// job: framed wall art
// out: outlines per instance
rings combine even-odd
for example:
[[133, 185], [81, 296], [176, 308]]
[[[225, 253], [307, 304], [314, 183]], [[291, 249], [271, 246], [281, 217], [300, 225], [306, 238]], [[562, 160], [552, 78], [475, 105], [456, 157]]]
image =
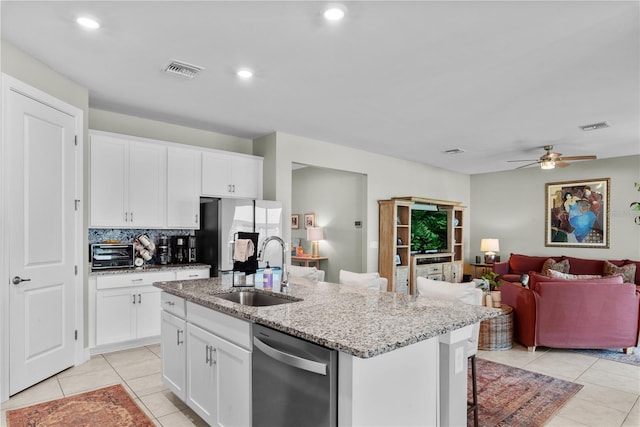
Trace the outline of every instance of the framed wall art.
[[595, 179], [560, 182], [546, 184], [545, 195], [546, 199], [545, 208], [545, 246], [597, 248], [609, 248], [609, 208], [610, 178]]
[[292, 214], [291, 217], [291, 228], [294, 229], [299, 229], [299, 224], [300, 214]]
[[304, 223], [305, 229], [315, 227], [315, 214], [313, 213], [307, 213], [305, 214], [304, 215]]

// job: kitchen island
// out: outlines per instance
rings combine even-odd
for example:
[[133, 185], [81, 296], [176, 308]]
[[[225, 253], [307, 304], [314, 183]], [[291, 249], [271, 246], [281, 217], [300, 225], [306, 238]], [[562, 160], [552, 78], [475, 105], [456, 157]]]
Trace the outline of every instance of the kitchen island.
[[[283, 297], [302, 300], [285, 304], [263, 307], [244, 306], [214, 296], [231, 291], [228, 286], [223, 286], [217, 278], [179, 282], [154, 283], [166, 293], [201, 307], [239, 319], [271, 328], [339, 352], [338, 373], [338, 425], [447, 425], [466, 424], [466, 393], [467, 363], [464, 354], [464, 344], [470, 335], [473, 324], [498, 315], [500, 311], [456, 302], [361, 289], [353, 286], [322, 282], [312, 283], [294, 278]], [[266, 293], [258, 286], [253, 291]], [[247, 288], [233, 288], [234, 292]]]

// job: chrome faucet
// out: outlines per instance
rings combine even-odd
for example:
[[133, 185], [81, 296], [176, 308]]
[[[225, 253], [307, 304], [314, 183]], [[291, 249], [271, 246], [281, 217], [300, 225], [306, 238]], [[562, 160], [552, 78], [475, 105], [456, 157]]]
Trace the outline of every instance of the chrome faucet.
[[286, 253], [286, 245], [284, 241], [280, 237], [276, 236], [267, 236], [262, 243], [258, 253], [258, 261], [263, 261], [264, 251], [268, 243], [274, 240], [280, 244], [282, 248], [282, 270], [280, 286], [280, 292], [285, 292], [288, 288], [288, 274], [285, 261]]

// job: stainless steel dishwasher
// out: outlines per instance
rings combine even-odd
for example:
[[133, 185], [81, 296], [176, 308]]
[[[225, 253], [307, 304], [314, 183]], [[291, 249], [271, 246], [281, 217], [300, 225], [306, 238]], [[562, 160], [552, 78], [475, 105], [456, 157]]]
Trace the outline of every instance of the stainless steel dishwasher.
[[337, 351], [329, 349], [259, 325], [253, 325], [252, 388], [253, 427], [286, 427], [337, 426]]

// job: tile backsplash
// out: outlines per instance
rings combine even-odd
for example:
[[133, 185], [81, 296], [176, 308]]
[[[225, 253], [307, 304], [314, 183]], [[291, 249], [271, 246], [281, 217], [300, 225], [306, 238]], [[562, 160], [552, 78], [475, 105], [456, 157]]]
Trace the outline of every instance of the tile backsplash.
[[158, 240], [161, 235], [170, 236], [179, 236], [194, 235], [194, 230], [172, 229], [104, 229], [90, 228], [88, 238], [89, 244], [97, 243], [101, 243], [106, 240], [118, 240], [122, 243], [133, 243], [136, 237], [141, 234], [146, 234], [153, 242], [157, 244]]

